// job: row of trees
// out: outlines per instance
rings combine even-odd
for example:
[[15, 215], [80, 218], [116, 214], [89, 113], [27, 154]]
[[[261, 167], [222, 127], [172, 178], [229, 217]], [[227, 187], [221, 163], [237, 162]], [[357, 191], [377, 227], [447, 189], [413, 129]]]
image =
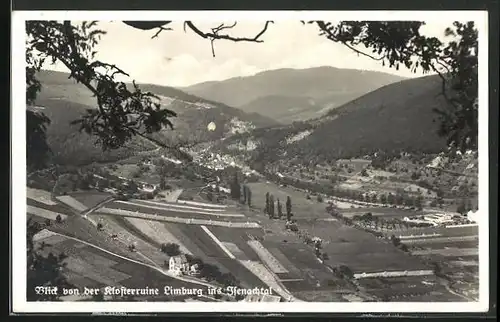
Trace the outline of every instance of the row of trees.
[[[296, 179], [286, 178], [277, 178], [279, 183], [293, 185], [294, 187], [308, 191], [313, 191], [322, 194], [365, 202], [380, 203], [384, 204], [406, 206], [419, 208], [423, 207], [423, 196], [413, 196], [403, 193], [397, 193], [379, 194], [381, 195], [373, 194], [369, 195], [355, 190], [339, 189], [332, 184], [321, 184], [313, 182], [309, 182]], [[322, 197], [318, 198], [322, 200]]]
[[283, 210], [282, 204], [279, 198], [275, 199], [273, 195], [268, 192], [266, 194], [265, 206], [264, 209], [264, 213], [268, 215], [272, 219], [276, 218], [281, 219], [285, 216], [287, 221], [290, 221], [293, 216], [292, 209], [292, 204], [291, 197], [287, 195], [286, 206], [286, 211], [284, 215]]
[[233, 179], [230, 185], [230, 194], [232, 199], [240, 201], [243, 204], [247, 204], [250, 208], [252, 205], [252, 192], [250, 188], [246, 185], [244, 184], [240, 184], [237, 173], [235, 173], [233, 177]]

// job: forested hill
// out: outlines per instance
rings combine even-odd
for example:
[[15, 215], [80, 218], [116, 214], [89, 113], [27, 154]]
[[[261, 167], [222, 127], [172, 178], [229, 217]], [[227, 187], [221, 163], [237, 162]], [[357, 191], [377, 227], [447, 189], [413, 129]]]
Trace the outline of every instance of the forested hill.
[[407, 80], [385, 86], [328, 112], [324, 116], [305, 122], [297, 122], [291, 125], [270, 129], [258, 129], [250, 133], [232, 137], [223, 143], [223, 149], [244, 149], [250, 140], [252, 148], [251, 154], [273, 158], [274, 154], [278, 158], [297, 158], [323, 161], [328, 159], [356, 157], [380, 151], [414, 151], [437, 152], [445, 149], [445, 140], [437, 134], [439, 126], [434, 108], [445, 108], [446, 103], [440, 94], [441, 82], [439, 76], [428, 76]]
[[182, 90], [200, 97], [217, 101], [236, 107], [246, 112], [256, 112], [274, 119], [282, 123], [291, 123], [295, 121], [301, 121], [320, 116], [326, 111], [339, 106], [385, 85], [399, 81], [404, 78], [390, 74], [379, 72], [336, 68], [328, 66], [303, 69], [282, 69], [265, 71], [252, 76], [237, 77], [221, 81], [215, 81], [202, 83], [183, 88]]
[[[60, 163], [83, 164], [93, 161], [112, 161], [135, 154], [141, 151], [154, 148], [152, 144], [142, 139], [136, 139], [122, 149], [104, 152], [95, 143], [95, 138], [78, 131], [78, 125], [71, 126], [70, 122], [79, 118], [85, 113], [87, 109], [95, 108], [96, 100], [85, 86], [68, 78], [68, 74], [59, 72], [43, 70], [37, 76], [42, 85], [42, 90], [39, 94], [36, 102], [39, 111], [44, 113], [52, 120], [47, 132], [49, 143]], [[253, 113], [247, 113], [220, 103], [209, 101], [183, 92], [174, 88], [147, 84], [139, 85], [142, 90], [153, 92], [160, 97], [162, 105], [177, 112], [178, 116], [172, 119], [174, 130], [165, 130], [155, 135], [159, 139], [172, 143], [180, 139], [188, 141], [203, 141], [219, 139], [235, 133], [242, 133], [256, 128], [274, 126], [276, 122], [263, 116]], [[207, 130], [207, 125], [213, 121], [217, 126], [215, 131], [211, 132]]]

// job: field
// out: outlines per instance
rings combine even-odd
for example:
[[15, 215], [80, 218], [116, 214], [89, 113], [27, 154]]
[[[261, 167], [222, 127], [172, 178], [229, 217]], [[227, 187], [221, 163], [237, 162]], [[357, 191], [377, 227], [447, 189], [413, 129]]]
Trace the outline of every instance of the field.
[[58, 204], [56, 202], [52, 200], [51, 193], [48, 191], [37, 189], [27, 187], [27, 198], [35, 200], [39, 202], [51, 206], [49, 205], [54, 205]]
[[50, 230], [87, 242], [117, 254], [128, 257], [141, 262], [149, 262], [144, 258], [137, 253], [128, 251], [127, 247], [128, 245], [122, 242], [113, 240], [107, 231], [98, 231], [95, 226], [88, 221], [78, 216], [73, 216], [68, 218], [61, 224], [54, 223], [50, 226]]
[[187, 254], [191, 254], [189, 250], [171, 233], [167, 230], [164, 224], [160, 222], [147, 220], [136, 218], [130, 218], [114, 216], [114, 220], [117, 222], [123, 227], [147, 241], [156, 247], [160, 248], [162, 243], [174, 243], [180, 246], [180, 252]]
[[169, 257], [165, 254], [156, 246], [152, 244], [134, 232], [132, 232], [124, 225], [112, 216], [90, 215], [91, 218], [103, 225], [103, 231], [100, 233], [110, 236], [116, 233], [117, 237], [116, 243], [120, 243], [126, 250], [129, 245], [134, 245], [137, 252], [148, 264], [163, 265], [165, 261], [167, 261]]
[[426, 235], [437, 234], [442, 237], [448, 237], [471, 236], [478, 236], [478, 226], [472, 226], [470, 227], [454, 227], [450, 228], [444, 227], [417, 228], [413, 229], [407, 229], [399, 231], [395, 231], [394, 234], [397, 236], [418, 236], [423, 234]]
[[425, 214], [421, 211], [416, 211], [404, 209], [400, 209], [388, 207], [360, 207], [358, 208], [341, 209], [342, 215], [346, 217], [351, 218], [355, 215], [361, 216], [367, 213], [371, 213], [374, 217], [375, 216], [386, 219], [395, 218], [403, 219], [405, 217], [415, 216], [419, 216]]
[[69, 195], [84, 205], [88, 208], [91, 208], [111, 197], [112, 196], [108, 193], [95, 191], [88, 191], [90, 192], [84, 191], [86, 192], [77, 192], [69, 193]]
[[157, 215], [174, 218], [195, 219], [220, 221], [241, 222], [249, 221], [241, 213], [231, 212], [225, 210], [217, 211], [210, 210], [206, 211], [202, 210], [186, 209], [176, 207], [164, 206], [145, 205], [132, 202], [123, 202], [116, 201], [106, 204], [105, 208], [126, 210], [127, 211], [138, 212], [146, 214]]
[[420, 250], [412, 251], [412, 254], [415, 255], [419, 256], [424, 255], [422, 256], [431, 255], [440, 255], [446, 257], [453, 257], [470, 256], [474, 256], [478, 255], [478, 249], [476, 248], [447, 248], [443, 249], [438, 249]]
[[[239, 263], [238, 258], [234, 259], [230, 258], [200, 226], [168, 223], [165, 223], [166, 229], [195, 256], [203, 260], [204, 262], [218, 266], [221, 272], [230, 272], [244, 285], [250, 287], [258, 287], [266, 285], [247, 269]], [[210, 231], [219, 238], [218, 231], [214, 231], [213, 227], [209, 227]], [[225, 240], [221, 235], [221, 243]], [[256, 256], [250, 254], [248, 258]], [[241, 246], [241, 242], [236, 243]], [[239, 231], [243, 229], [236, 229]]]
[[60, 203], [55, 203], [50, 205], [36, 200], [35, 199], [27, 198], [27, 206], [29, 206], [49, 211], [62, 214], [69, 216], [73, 215], [75, 213], [68, 207]]
[[40, 208], [28, 205], [26, 210], [28, 214], [34, 215], [38, 217], [44, 218], [52, 221], [56, 221], [59, 216], [62, 220], [66, 220], [68, 216], [64, 214], [56, 212], [42, 208]]
[[51, 252], [55, 254], [64, 253], [69, 256], [66, 260], [67, 266], [63, 274], [68, 278], [70, 283], [81, 289], [84, 287], [93, 288], [97, 288], [107, 286], [122, 286], [130, 288], [143, 288], [147, 287], [160, 289], [160, 295], [147, 300], [180, 300], [179, 297], [168, 296], [162, 295], [164, 286], [195, 288], [205, 288], [199, 285], [177, 280], [162, 274], [154, 269], [131, 262], [101, 251], [95, 248], [64, 237], [60, 238], [56, 241], [53, 237], [49, 237], [48, 244], [43, 251], [45, 255]]
[[330, 216], [326, 211], [327, 204], [318, 202], [314, 197], [310, 200], [306, 199], [307, 194], [301, 191], [299, 191], [290, 187], [280, 187], [274, 183], [261, 182], [257, 182], [248, 184], [252, 192], [252, 206], [258, 209], [263, 209], [265, 205], [265, 194], [268, 192], [274, 196], [275, 200], [279, 199], [283, 206], [283, 212], [286, 211], [285, 203], [288, 195], [291, 197], [292, 205], [292, 213], [294, 214], [294, 218], [325, 218]]
[[79, 212], [81, 212], [85, 211], [88, 207], [83, 204], [71, 196], [65, 195], [61, 196], [56, 197], [57, 200], [75, 210]]

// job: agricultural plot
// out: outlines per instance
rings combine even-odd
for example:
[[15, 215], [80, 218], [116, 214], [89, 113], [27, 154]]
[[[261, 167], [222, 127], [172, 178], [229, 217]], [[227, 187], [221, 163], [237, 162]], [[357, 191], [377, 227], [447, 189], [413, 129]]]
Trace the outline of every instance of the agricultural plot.
[[451, 228], [441, 227], [419, 228], [410, 229], [406, 229], [398, 231], [389, 232], [397, 236], [413, 236], [417, 237], [419, 235], [428, 235], [437, 234], [441, 237], [449, 237], [472, 236], [478, 236], [478, 226], [471, 226], [467, 227], [455, 227]]
[[103, 192], [96, 191], [92, 191], [86, 192], [87, 191], [83, 192], [77, 192], [69, 193], [69, 195], [83, 205], [88, 208], [91, 208], [110, 198], [111, 194]]
[[60, 224], [55, 223], [50, 226], [50, 230], [72, 237], [102, 248], [117, 254], [143, 262], [147, 262], [144, 258], [138, 254], [127, 250], [127, 245], [122, 242], [113, 240], [110, 235], [110, 234], [105, 231], [98, 231], [95, 226], [88, 221], [78, 216], [72, 216], [62, 223]]
[[394, 252], [376, 253], [365, 252], [352, 254], [348, 253], [331, 255], [326, 262], [332, 266], [344, 265], [350, 268], [353, 272], [358, 273], [366, 272], [366, 273], [390, 271], [407, 271], [428, 270], [429, 268], [418, 259], [400, 251], [395, 250]]
[[117, 241], [121, 242], [124, 247], [128, 247], [130, 245], [134, 245], [137, 252], [147, 257], [148, 264], [154, 263], [157, 265], [163, 265], [164, 261], [168, 259], [167, 255], [161, 252], [159, 248], [149, 243], [138, 235], [131, 232], [119, 223], [111, 216], [107, 216], [91, 215], [97, 222], [103, 224], [103, 234], [111, 235], [116, 234], [117, 236]]
[[249, 246], [257, 253], [262, 262], [263, 262], [270, 268], [273, 273], [288, 273], [288, 271], [279, 261], [279, 260], [274, 257], [259, 241], [248, 241]]
[[198, 225], [217, 226], [239, 228], [255, 228], [261, 226], [257, 223], [248, 221], [249, 222], [243, 221], [236, 222], [234, 221], [227, 221], [207, 219], [188, 218], [172, 217], [163, 215], [142, 213], [143, 212], [134, 211], [112, 208], [103, 207], [98, 210], [98, 213], [105, 215], [127, 217], [139, 218], [144, 219], [155, 221], [177, 223], [183, 224]]
[[319, 262], [313, 253], [312, 249], [308, 246], [301, 244], [274, 244], [266, 242], [263, 242], [263, 245], [267, 248], [278, 248], [283, 254], [296, 268], [302, 272], [306, 272], [310, 271], [319, 279], [327, 278], [331, 278], [331, 273], [326, 269], [324, 265]]
[[[414, 239], [416, 238], [402, 240], [403, 243], [407, 245], [417, 246], [424, 247], [429, 247], [433, 248], [438, 247], [449, 247], [449, 245], [453, 245], [457, 248], [459, 244], [472, 245], [478, 246], [478, 236], [458, 236], [456, 237], [442, 237], [428, 238]], [[464, 248], [463, 246], [458, 248]]]
[[[231, 246], [226, 247], [236, 259], [230, 258], [221, 248], [201, 227], [189, 225], [166, 224], [168, 230], [184, 245], [189, 249], [195, 257], [201, 258], [204, 262], [215, 265], [219, 268], [221, 272], [230, 272], [246, 287], [264, 287], [265, 284], [256, 276], [244, 266], [240, 264], [237, 255], [231, 252]], [[225, 246], [231, 243], [220, 241]], [[215, 235], [211, 226], [210, 231]]]
[[[145, 288], [146, 286], [152, 288], [160, 288], [160, 294], [165, 286], [193, 288], [200, 288], [205, 289], [205, 287], [200, 285], [178, 280], [165, 275], [151, 268], [128, 261], [84, 244], [69, 239], [52, 246], [47, 246], [44, 251], [47, 255], [50, 251], [56, 254], [63, 252], [70, 255], [66, 260], [68, 264], [64, 272], [70, 283], [78, 287], [87, 287], [97, 288], [105, 286], [123, 286], [131, 288]], [[157, 296], [153, 300], [165, 299], [165, 296]]]
[[27, 208], [27, 213], [40, 217], [54, 221], [56, 220], [58, 216], [63, 220], [65, 220], [68, 216], [65, 214], [56, 212], [42, 208], [40, 208], [28, 205]]
[[412, 255], [419, 256], [440, 255], [440, 256], [449, 257], [472, 256], [477, 256], [478, 254], [478, 249], [476, 248], [449, 248], [445, 249], [436, 249], [418, 250], [412, 251]]
[[191, 252], [171, 233], [166, 229], [165, 225], [160, 222], [152, 221], [143, 219], [135, 218], [130, 217], [126, 218], [115, 217], [115, 220], [119, 222], [125, 221], [127, 222], [143, 235], [154, 241], [153, 245], [159, 247], [164, 243], [173, 243], [178, 244], [181, 252], [187, 254], [191, 254]]
[[242, 265], [256, 276], [261, 280], [274, 291], [281, 296], [288, 299], [291, 295], [288, 290], [283, 288], [276, 280], [272, 273], [262, 264], [258, 262], [252, 261], [239, 261]]
[[361, 216], [367, 213], [370, 213], [374, 216], [387, 219], [396, 218], [402, 219], [405, 217], [415, 216], [419, 216], [425, 214], [421, 211], [416, 211], [412, 210], [400, 209], [388, 207], [366, 207], [360, 206], [362, 207], [354, 208], [342, 209], [342, 215], [346, 217], [351, 218], [356, 215]]
[[66, 269], [64, 270], [63, 271], [63, 275], [67, 278], [68, 282], [78, 288], [83, 289], [84, 287], [91, 288], [98, 288], [105, 287], [106, 285], [97, 281], [91, 279], [73, 271]]
[[226, 248], [235, 258], [235, 259], [244, 260], [248, 260], [248, 259], [245, 254], [241, 249], [239, 249], [237, 245], [233, 243], [229, 242], [221, 242], [221, 243], [225, 249]]
[[231, 211], [233, 212], [237, 209], [234, 207], [226, 207], [228, 206], [220, 207], [213, 207], [213, 205], [208, 206], [203, 204], [199, 205], [188, 204], [180, 202], [165, 202], [146, 200], [130, 200], [135, 204], [147, 206], [156, 206], [165, 207], [168, 209], [174, 208], [175, 209], [199, 210], [210, 212], [223, 213], [228, 213]]
[[213, 204], [205, 202], [201, 202], [185, 200], [179, 200], [178, 199], [177, 204], [184, 205], [186, 205], [202, 207], [218, 209], [224, 209], [229, 208], [231, 207], [227, 205]]
[[224, 244], [234, 244], [237, 249], [243, 253], [242, 255], [238, 252], [233, 252], [237, 259], [259, 261], [259, 257], [250, 247], [247, 243], [250, 239], [249, 235], [257, 237], [263, 235], [262, 229], [253, 229], [235, 228], [231, 228], [211, 226], [210, 229], [215, 236]]
[[[217, 260], [220, 258], [228, 258], [227, 256], [200, 227], [188, 225], [171, 223], [164, 223], [167, 230], [173, 234], [177, 240], [189, 250], [193, 256], [197, 257], [203, 260], [203, 262], [218, 266], [221, 272], [228, 272], [230, 271]], [[197, 234], [201, 235], [201, 237], [197, 238]], [[196, 229], [189, 229], [189, 227], [193, 227]], [[208, 242], [208, 246], [203, 243]], [[213, 250], [209, 250], [211, 246]]]
[[[36, 242], [43, 243], [45, 247], [46, 246], [54, 246], [67, 240], [69, 240], [65, 237], [60, 235], [54, 234], [53, 235], [45, 237], [46, 238], [33, 238], [33, 241]], [[38, 237], [40, 236], [36, 236], [34, 237]]]
[[67, 195], [62, 195], [64, 196], [60, 196], [56, 197], [57, 200], [75, 210], [79, 212], [82, 212], [89, 208], [71, 196]]
[[200, 226], [186, 225], [179, 225], [180, 229], [182, 233], [189, 237], [203, 252], [205, 254], [210, 257], [219, 258], [224, 258], [229, 257], [216, 243]]
[[180, 205], [172, 203], [173, 204], [161, 204], [157, 202], [153, 203], [152, 202], [126, 201], [116, 201], [112, 203], [117, 207], [126, 206], [138, 207], [144, 209], [150, 209], [154, 211], [161, 213], [162, 211], [185, 214], [200, 214], [205, 216], [200, 218], [207, 218], [207, 216], [222, 217], [228, 217], [233, 218], [244, 217], [244, 215], [235, 211], [230, 212], [225, 209], [201, 208], [203, 207], [194, 206]]
[[304, 192], [298, 191], [290, 187], [280, 187], [274, 183], [258, 182], [248, 184], [252, 192], [252, 202], [255, 208], [263, 209], [265, 205], [265, 194], [268, 192], [274, 196], [275, 200], [279, 199], [283, 206], [283, 210], [285, 211], [285, 205], [287, 196], [291, 196], [292, 206], [292, 211], [295, 219], [304, 218], [326, 218], [331, 216], [326, 211], [326, 203], [321, 203], [312, 199], [310, 200], [306, 199], [306, 194]]
[[449, 264], [454, 266], [461, 267], [470, 267], [468, 266], [478, 267], [479, 265], [479, 264], [478, 260], [457, 260], [455, 261], [450, 261]]
[[130, 278], [130, 275], [124, 274], [109, 267], [104, 266], [97, 266], [92, 264], [92, 259], [85, 261], [81, 259], [69, 256], [65, 261], [67, 263], [66, 268], [67, 269], [81, 275], [108, 286], [114, 286], [118, 285], [120, 281]]
[[249, 221], [243, 215], [227, 217], [224, 213], [217, 213], [202, 211], [198, 211], [182, 209], [176, 209], [174, 208], [168, 209], [164, 207], [148, 206], [119, 202], [111, 202], [99, 210], [112, 209], [118, 209], [127, 211], [143, 213], [143, 214], [156, 215], [172, 218], [189, 219], [211, 220], [218, 221], [244, 222]]
[[240, 282], [242, 287], [246, 288], [263, 287], [267, 287], [267, 285], [258, 277], [247, 268], [241, 264], [239, 260], [227, 258], [219, 258], [216, 260], [224, 266], [229, 272], [234, 275], [236, 279]]
[[336, 242], [343, 242], [341, 243], [349, 242], [364, 243], [364, 242], [372, 244], [379, 243], [379, 240], [371, 234], [345, 225], [339, 222], [330, 221], [304, 220], [298, 219], [297, 224], [299, 230], [307, 231], [310, 236], [316, 236], [325, 241]]
[[74, 213], [70, 208], [60, 203], [55, 203], [51, 205], [35, 200], [36, 199], [27, 198], [27, 206], [30, 206], [50, 211], [63, 214], [66, 215], [73, 215]]
[[49, 206], [57, 205], [57, 202], [53, 201], [51, 196], [51, 192], [39, 189], [36, 189], [27, 187], [27, 189], [26, 193], [28, 199], [31, 199]]

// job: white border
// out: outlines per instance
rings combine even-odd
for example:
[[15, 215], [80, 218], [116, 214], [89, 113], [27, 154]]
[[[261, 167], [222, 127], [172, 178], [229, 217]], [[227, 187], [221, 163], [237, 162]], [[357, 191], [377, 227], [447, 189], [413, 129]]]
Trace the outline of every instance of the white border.
[[[487, 312], [489, 304], [489, 227], [487, 219], [489, 215], [488, 194], [488, 22], [488, 13], [484, 11], [288, 11], [277, 12], [273, 11], [206, 11], [38, 11], [13, 11], [12, 16], [12, 117], [11, 121], [12, 127], [12, 183], [12, 255], [13, 289], [12, 308], [15, 313], [70, 312], [236, 312], [356, 313], [413, 312], [425, 313], [438, 312]], [[479, 33], [479, 183], [479, 208], [484, 219], [479, 226], [479, 259], [480, 265], [479, 302], [415, 303], [390, 302], [362, 303], [318, 303], [314, 302], [288, 303], [222, 303], [179, 303], [129, 302], [106, 303], [78, 302], [26, 302], [26, 180], [26, 157], [25, 72], [25, 20], [34, 20], [144, 20], [242, 21], [285, 20], [336, 20], [340, 17], [344, 20], [404, 20], [441, 21], [445, 15], [459, 21], [476, 21]]]

